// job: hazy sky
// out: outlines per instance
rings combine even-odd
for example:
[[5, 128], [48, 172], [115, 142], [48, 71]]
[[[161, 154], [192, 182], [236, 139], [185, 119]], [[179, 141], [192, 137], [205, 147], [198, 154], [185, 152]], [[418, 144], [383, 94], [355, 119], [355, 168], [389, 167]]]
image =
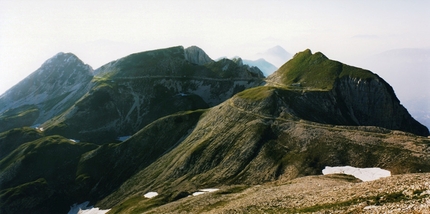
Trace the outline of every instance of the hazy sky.
[[357, 66], [358, 59], [392, 49], [405, 48], [430, 48], [430, 1], [363, 0], [357, 1], [348, 0], [290, 1], [283, 0], [243, 1], [228, 0], [206, 1], [179, 0], [173, 1], [133, 1], [129, 0], [111, 1], [69, 1], [65, 0], [53, 1], [34, 0], [30, 1], [10, 0], [0, 0], [0, 94], [40, 67], [43, 62], [59, 52], [72, 52], [95, 69], [105, 63], [135, 52], [180, 45], [187, 46], [196, 45], [204, 49], [211, 58], [239, 56], [246, 58], [279, 44], [292, 54], [308, 48], [315, 52], [319, 50], [330, 58]]

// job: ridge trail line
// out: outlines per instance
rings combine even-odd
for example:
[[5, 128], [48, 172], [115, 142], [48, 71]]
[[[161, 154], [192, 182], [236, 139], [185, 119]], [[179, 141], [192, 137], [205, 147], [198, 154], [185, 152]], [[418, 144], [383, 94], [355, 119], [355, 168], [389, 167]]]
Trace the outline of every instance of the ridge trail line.
[[211, 78], [205, 77], [185, 76], [172, 76], [158, 75], [156, 76], [146, 76], [126, 77], [113, 77], [112, 80], [124, 80], [143, 79], [182, 79], [199, 80], [203, 80], [222, 81], [260, 81], [264, 82], [264, 80], [260, 78]]

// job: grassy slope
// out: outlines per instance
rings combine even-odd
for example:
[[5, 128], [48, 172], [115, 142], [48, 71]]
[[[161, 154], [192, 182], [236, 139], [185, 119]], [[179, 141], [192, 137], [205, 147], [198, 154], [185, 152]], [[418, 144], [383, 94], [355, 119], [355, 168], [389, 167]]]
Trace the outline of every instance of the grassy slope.
[[25, 105], [14, 109], [11, 109], [6, 111], [0, 115], [0, 124], [3, 124], [0, 128], [0, 132], [3, 132], [13, 128], [17, 128], [30, 125], [34, 123], [39, 116], [40, 112], [36, 105]]
[[[48, 136], [20, 145], [7, 156], [0, 161], [1, 180], [0, 205], [5, 212], [25, 212], [32, 209], [36, 213], [49, 208], [48, 212], [53, 212], [64, 211], [79, 198], [80, 185], [75, 180], [77, 168], [81, 155], [88, 151], [95, 149], [97, 146], [85, 143], [75, 143], [60, 136]], [[52, 205], [48, 205], [42, 202], [52, 200]], [[23, 206], [17, 206], [20, 202]], [[38, 192], [42, 189], [44, 191]]]
[[368, 79], [373, 79], [378, 77], [371, 72], [363, 69], [343, 64], [339, 62], [328, 59], [326, 56], [319, 52], [312, 54], [310, 50], [308, 49], [298, 53], [289, 61], [285, 64], [273, 75], [269, 79], [276, 77], [280, 80], [278, 82], [288, 86], [299, 83], [301, 88], [329, 90], [333, 88], [335, 81], [339, 78], [349, 76], [353, 78]]
[[44, 134], [40, 131], [36, 129], [28, 127], [22, 127], [24, 128], [20, 128], [12, 129], [8, 131], [1, 133], [0, 134], [0, 160], [7, 156], [8, 154], [17, 148], [21, 145], [28, 142], [36, 140], [44, 136]]
[[[216, 187], [220, 185], [239, 184], [257, 184], [280, 179], [291, 179], [302, 176], [320, 174], [322, 169], [327, 165], [350, 165], [358, 167], [371, 167], [378, 166], [390, 170], [394, 173], [404, 173], [422, 171], [430, 171], [429, 156], [423, 152], [430, 144], [429, 139], [406, 134], [394, 135], [388, 130], [375, 128], [341, 127], [312, 123], [296, 122], [279, 118], [268, 118], [264, 115], [258, 115], [254, 112], [245, 112], [224, 104], [210, 110], [186, 139], [174, 149], [147, 167], [124, 183], [116, 192], [102, 201], [101, 206], [110, 207], [115, 204], [113, 213], [128, 210], [136, 210], [140, 212], [149, 209], [157, 204], [173, 201], [201, 188]], [[143, 198], [143, 194], [150, 191], [156, 191], [160, 193], [157, 199], [149, 200]]]

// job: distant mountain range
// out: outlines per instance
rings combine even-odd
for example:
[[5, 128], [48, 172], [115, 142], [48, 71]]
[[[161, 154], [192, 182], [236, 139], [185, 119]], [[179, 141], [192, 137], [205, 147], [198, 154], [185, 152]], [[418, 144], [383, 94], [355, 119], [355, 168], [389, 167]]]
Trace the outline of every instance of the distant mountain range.
[[[276, 47], [264, 53], [285, 59], [276, 71], [266, 78], [260, 68], [248, 65], [242, 58], [212, 60], [203, 50], [195, 46], [186, 48], [180, 46], [131, 54], [106, 64], [94, 70], [70, 53], [60, 53], [48, 60], [38, 69], [0, 97], [0, 213], [66, 213], [73, 204], [87, 202], [103, 209], [111, 209], [111, 213], [143, 213], [172, 203], [181, 204], [181, 210], [187, 213], [187, 196], [202, 189], [224, 187], [212, 197], [229, 197], [238, 192], [245, 193], [254, 185], [275, 185], [288, 182], [295, 178], [313, 175], [320, 175], [325, 166], [381, 167], [395, 174], [430, 172], [429, 129], [414, 119], [402, 105], [389, 84], [377, 75], [367, 70], [347, 65], [330, 59], [320, 52], [313, 53], [309, 49], [298, 53], [290, 60], [282, 48]], [[361, 202], [362, 196], [357, 196], [359, 200], [350, 200], [338, 206], [352, 206]], [[222, 208], [224, 201], [205, 208], [205, 212]], [[144, 197], [149, 192], [158, 192], [155, 198]], [[255, 213], [262, 206], [255, 202]], [[310, 207], [317, 211], [326, 208]]]
[[258, 67], [263, 73], [266, 77], [268, 76], [277, 70], [278, 68], [272, 64], [266, 61], [265, 59], [261, 58], [257, 60], [243, 60], [243, 63], [248, 65]]
[[263, 52], [255, 54], [255, 58], [258, 59], [262, 58], [263, 59], [264, 59], [275, 66], [279, 68], [280, 67], [287, 61], [292, 58], [292, 55], [285, 50], [285, 49], [278, 45], [277, 45]]

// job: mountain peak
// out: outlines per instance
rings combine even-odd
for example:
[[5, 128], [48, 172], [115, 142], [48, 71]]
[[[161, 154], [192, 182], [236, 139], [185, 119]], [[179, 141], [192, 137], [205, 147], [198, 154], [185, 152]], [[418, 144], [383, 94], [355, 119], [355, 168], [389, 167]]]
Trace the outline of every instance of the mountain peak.
[[[7, 91], [0, 98], [0, 113], [10, 110], [8, 114], [2, 114], [7, 118], [12, 118], [16, 117], [18, 122], [23, 112], [35, 112], [32, 117], [23, 115], [28, 119], [22, 124], [15, 124], [9, 121], [0, 120], [0, 131], [21, 126], [31, 126], [31, 125], [44, 122], [68, 108], [85, 93], [90, 82], [93, 76], [93, 69], [88, 65], [83, 63], [78, 57], [71, 53], [66, 53], [60, 52], [44, 62], [41, 67]], [[64, 98], [68, 98], [70, 102], [61, 102]], [[51, 108], [45, 108], [45, 106], [51, 106]]]
[[185, 54], [186, 60], [187, 60], [194, 64], [203, 65], [213, 61], [202, 49], [196, 46], [191, 46], [185, 49]]
[[311, 49], [307, 49], [294, 55], [294, 57], [286, 63], [276, 72], [269, 77], [269, 80], [284, 84], [289, 86], [293, 84], [299, 84], [303, 87], [326, 90], [331, 90], [333, 87], [336, 80], [341, 77], [345, 76], [349, 76], [360, 79], [378, 79], [377, 75], [367, 70], [343, 64], [337, 61], [331, 60], [322, 53], [320, 52], [312, 53]]
[[264, 59], [272, 64], [277, 67], [281, 67], [286, 61], [290, 59], [292, 55], [285, 50], [285, 49], [278, 45], [276, 46], [275, 46], [266, 50], [266, 51], [256, 54], [256, 58], [264, 58]]
[[60, 52], [58, 53], [49, 59], [44, 62], [42, 66], [42, 67], [53, 63], [62, 63], [60, 64], [66, 63], [64, 64], [72, 63], [76, 62], [84, 64], [77, 56], [72, 53], [68, 53]]
[[319, 52], [312, 54], [311, 50], [307, 49], [298, 53], [274, 73], [267, 78], [268, 85], [277, 85], [281, 84], [284, 88], [289, 90], [306, 92], [311, 91], [315, 93], [330, 93], [340, 101], [342, 109], [340, 111], [348, 112], [346, 117], [353, 125], [367, 125], [378, 126], [390, 129], [396, 129], [409, 132], [426, 137], [429, 133], [428, 129], [423, 126], [413, 119], [400, 103], [391, 86], [377, 75], [367, 70], [347, 65], [327, 58], [323, 53]]
[[283, 48], [279, 45], [277, 45], [273, 47], [268, 49], [269, 50], [264, 51], [267, 53], [268, 52], [277, 54], [281, 54], [283, 55], [288, 54], [289, 56], [289, 53]]
[[312, 55], [312, 51], [309, 49], [304, 49], [306, 50], [296, 53], [293, 57], [293, 59], [299, 57], [307, 57]]

